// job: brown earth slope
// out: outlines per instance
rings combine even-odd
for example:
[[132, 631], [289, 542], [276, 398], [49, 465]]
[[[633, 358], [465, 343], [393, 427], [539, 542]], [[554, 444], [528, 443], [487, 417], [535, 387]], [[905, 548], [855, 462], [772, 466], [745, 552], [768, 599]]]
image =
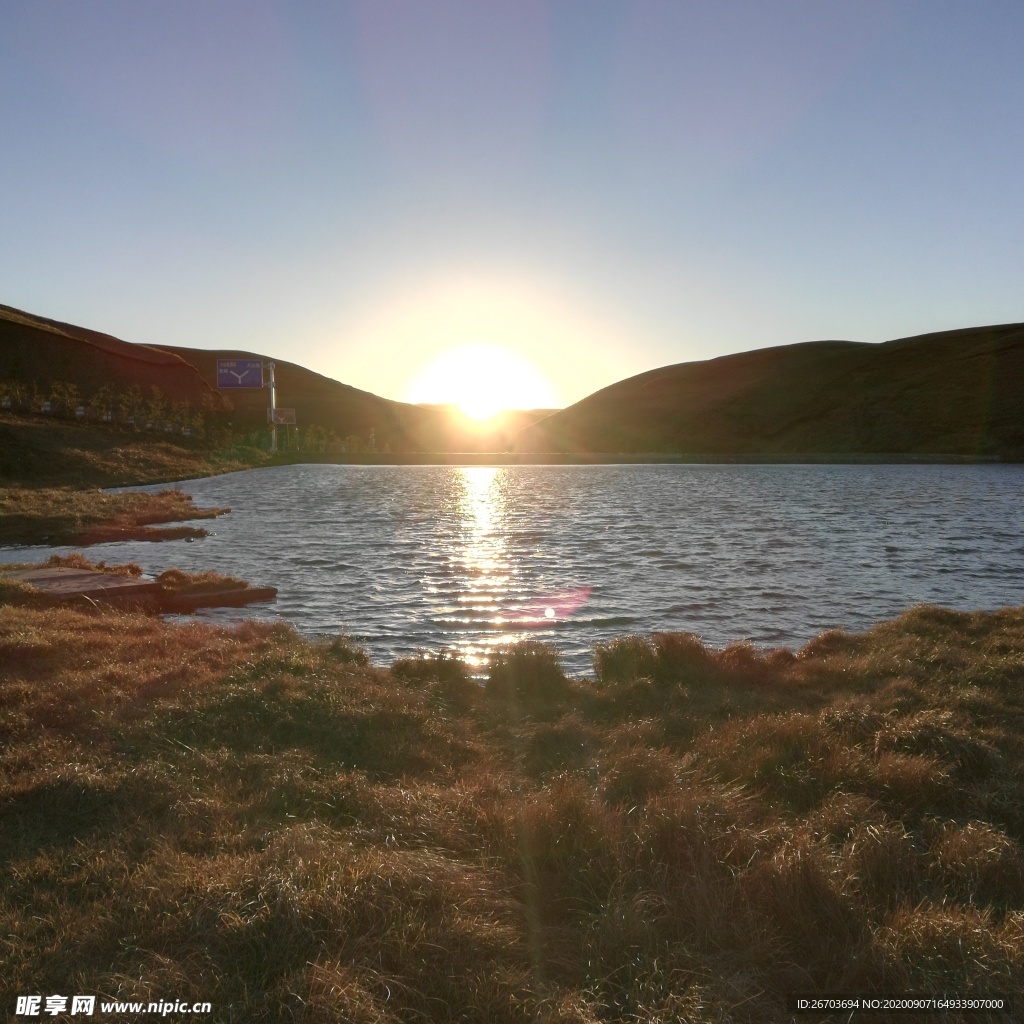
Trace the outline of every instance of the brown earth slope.
[[[191, 348], [134, 344], [97, 332], [0, 305], [0, 381], [18, 381], [47, 397], [54, 382], [72, 382], [85, 401], [107, 383], [120, 392], [135, 384], [147, 397], [151, 387], [159, 387], [167, 401], [189, 401], [193, 406], [227, 410], [234, 430], [250, 430], [265, 426], [268, 395], [266, 389], [220, 391], [216, 386], [216, 362], [218, 358], [270, 358], [249, 352], [196, 350]], [[315, 424], [335, 431], [339, 436], [356, 435], [365, 443], [373, 429], [379, 447], [388, 446], [396, 450], [444, 447], [448, 418], [435, 410], [393, 402], [327, 378], [286, 361], [276, 360], [278, 405], [296, 408], [300, 425]]]
[[704, 361], [663, 367], [612, 385], [524, 431], [516, 440], [517, 450], [527, 452], [804, 453], [949, 453], [1024, 458], [1024, 323], [941, 332], [878, 344], [824, 341], [763, 349]]

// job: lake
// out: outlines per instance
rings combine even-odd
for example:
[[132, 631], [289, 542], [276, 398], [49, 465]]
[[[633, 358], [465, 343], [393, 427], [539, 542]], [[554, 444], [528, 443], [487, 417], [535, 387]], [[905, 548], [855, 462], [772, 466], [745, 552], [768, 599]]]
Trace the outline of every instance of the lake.
[[[88, 549], [92, 560], [137, 561], [152, 575], [174, 566], [193, 571], [209, 569], [280, 588], [275, 605], [206, 612], [203, 617], [226, 622], [248, 615], [286, 619], [307, 635], [348, 633], [360, 640], [380, 665], [418, 650], [450, 648], [482, 672], [493, 649], [526, 636], [555, 644], [570, 672], [589, 673], [594, 644], [622, 634], [690, 630], [716, 646], [744, 638], [765, 646], [799, 646], [826, 628], [864, 629], [921, 602], [972, 610], [1024, 604], [1024, 467], [1007, 465], [634, 465], [473, 467], [308, 465], [256, 470], [181, 483], [200, 505], [231, 505], [233, 513], [206, 525], [214, 535], [196, 542], [104, 544]], [[0, 548], [0, 561], [36, 560], [69, 548]]]

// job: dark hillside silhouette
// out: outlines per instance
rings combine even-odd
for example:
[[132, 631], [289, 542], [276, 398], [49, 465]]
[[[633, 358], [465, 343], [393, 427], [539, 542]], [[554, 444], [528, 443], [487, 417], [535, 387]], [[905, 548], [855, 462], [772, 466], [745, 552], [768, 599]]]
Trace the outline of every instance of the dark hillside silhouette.
[[612, 385], [528, 428], [515, 439], [518, 452], [802, 453], [941, 453], [1014, 457], [1024, 456], [1024, 324], [952, 330], [877, 344], [825, 340], [770, 348], [652, 370]]
[[[566, 409], [544, 416], [542, 411], [506, 413], [486, 430], [469, 423], [451, 408], [395, 402], [339, 382], [285, 360], [275, 359], [279, 407], [295, 408], [300, 429], [315, 425], [338, 442], [332, 450], [409, 452], [638, 453], [787, 456], [805, 454], [943, 454], [1024, 459], [1024, 324], [950, 330], [877, 344], [842, 341], [818, 341], [768, 348], [652, 370], [604, 388]], [[0, 306], [0, 381], [18, 381], [45, 396], [56, 381], [73, 384], [84, 402], [105, 384], [120, 390], [137, 384], [144, 395], [157, 386], [167, 400], [218, 411], [236, 433], [266, 429], [267, 390], [216, 390], [217, 358], [272, 358], [249, 352], [131, 344], [108, 335]]]
[[158, 387], [169, 401], [188, 401], [197, 408], [206, 402], [221, 405], [216, 393], [191, 363], [174, 353], [151, 346], [126, 342], [109, 335], [28, 313], [0, 304], [0, 380], [20, 382], [46, 395], [55, 381], [73, 383], [84, 400], [106, 385], [122, 390], [137, 384], [145, 395], [151, 387]]

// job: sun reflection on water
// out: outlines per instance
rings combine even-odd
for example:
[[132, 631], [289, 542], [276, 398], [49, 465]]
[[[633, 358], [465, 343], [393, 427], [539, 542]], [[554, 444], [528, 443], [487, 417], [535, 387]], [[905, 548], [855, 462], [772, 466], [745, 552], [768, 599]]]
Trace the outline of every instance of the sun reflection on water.
[[549, 591], [528, 576], [524, 552], [515, 548], [516, 511], [510, 503], [507, 468], [474, 466], [455, 469], [456, 499], [454, 511], [459, 523], [451, 556], [461, 585], [448, 624], [456, 627], [452, 648], [477, 674], [484, 672], [495, 650], [526, 637], [540, 628], [552, 628], [576, 611], [588, 599], [590, 588]]
[[459, 467], [458, 476], [463, 488], [461, 507], [465, 540], [461, 560], [467, 571], [487, 586], [508, 584], [509, 576], [507, 565], [507, 542], [502, 529], [505, 517], [501, 480], [504, 470], [498, 467], [474, 467]]
[[516, 587], [517, 566], [509, 550], [508, 527], [509, 512], [504, 484], [505, 469], [498, 467], [473, 466], [456, 469], [456, 485], [462, 489], [456, 510], [461, 519], [461, 545], [454, 554], [463, 589], [458, 598], [458, 617], [467, 625], [474, 623], [485, 628], [483, 637], [475, 629], [473, 638], [460, 636], [455, 643], [458, 654], [476, 671], [482, 671], [487, 665], [493, 650], [518, 638], [514, 633], [506, 634], [502, 628], [507, 622], [506, 608], [509, 596]]

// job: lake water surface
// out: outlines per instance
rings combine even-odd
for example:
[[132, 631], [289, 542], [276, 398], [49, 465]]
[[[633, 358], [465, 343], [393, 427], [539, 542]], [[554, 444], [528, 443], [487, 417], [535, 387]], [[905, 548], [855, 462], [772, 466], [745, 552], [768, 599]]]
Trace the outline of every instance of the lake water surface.
[[[362, 640], [378, 664], [412, 652], [448, 647], [481, 669], [496, 646], [529, 636], [555, 644], [570, 672], [589, 672], [594, 644], [625, 633], [676, 630], [696, 632], [715, 645], [746, 638], [762, 645], [799, 646], [826, 628], [861, 630], [923, 601], [960, 609], [990, 609], [1024, 603], [1024, 466], [805, 465], [645, 465], [472, 467], [308, 465], [258, 470], [182, 483], [199, 505], [229, 505], [233, 513], [206, 525], [215, 535], [197, 542], [106, 544], [88, 550], [92, 560], [137, 561], [152, 575], [169, 568], [210, 569], [280, 588], [276, 604], [205, 614], [223, 621], [250, 615], [287, 619], [306, 634], [347, 632]], [[68, 549], [0, 549], [0, 561], [28, 561]]]

